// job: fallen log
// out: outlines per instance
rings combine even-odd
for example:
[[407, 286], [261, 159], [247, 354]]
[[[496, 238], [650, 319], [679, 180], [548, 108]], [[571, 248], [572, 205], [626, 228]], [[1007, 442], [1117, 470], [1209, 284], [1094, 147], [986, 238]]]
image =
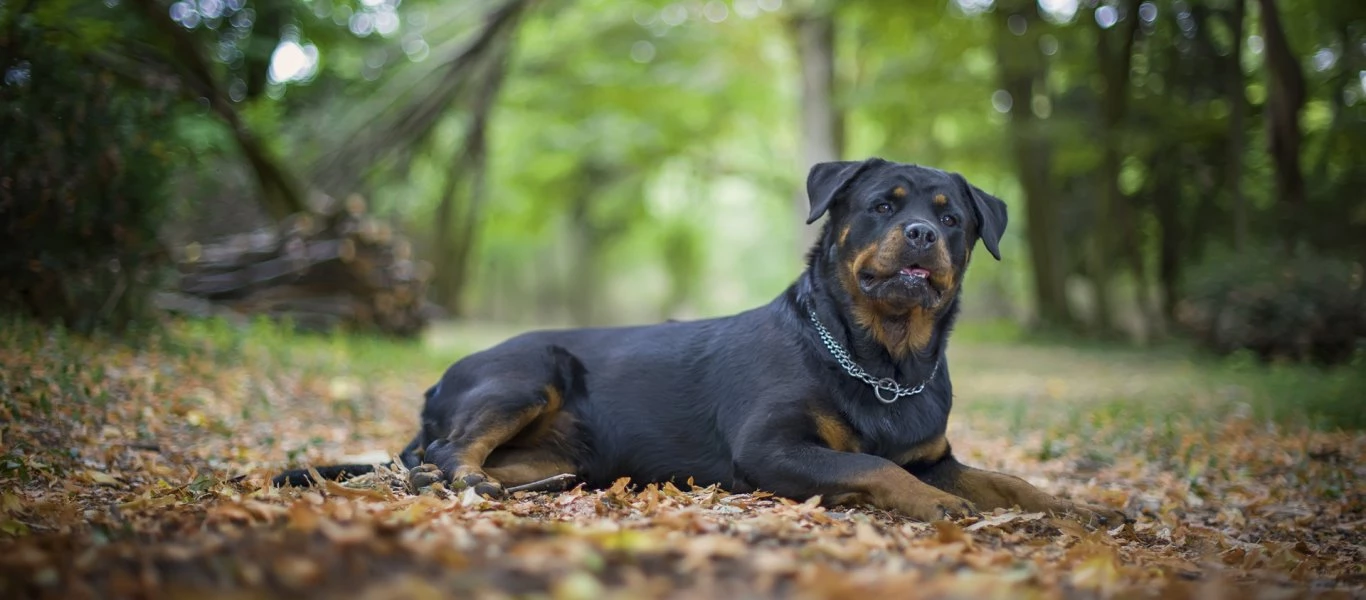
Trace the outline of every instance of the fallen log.
[[412, 245], [384, 221], [368, 213], [365, 199], [355, 195], [342, 202], [314, 201], [317, 212], [301, 213], [285, 218], [278, 226], [184, 246], [177, 257], [180, 294], [244, 315], [258, 314], [291, 321], [303, 329], [320, 330], [342, 327], [406, 336], [420, 332], [433, 314], [424, 300], [432, 266], [412, 258]]

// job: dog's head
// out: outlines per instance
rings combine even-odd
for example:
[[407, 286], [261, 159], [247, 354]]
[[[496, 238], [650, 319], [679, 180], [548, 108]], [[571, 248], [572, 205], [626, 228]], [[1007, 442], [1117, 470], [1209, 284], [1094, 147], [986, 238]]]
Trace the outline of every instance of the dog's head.
[[929, 341], [936, 321], [946, 312], [958, 292], [974, 246], [979, 239], [994, 258], [1000, 259], [999, 243], [1007, 222], [1006, 204], [969, 183], [960, 175], [926, 167], [896, 163], [875, 158], [862, 161], [827, 162], [814, 165], [808, 177], [807, 188], [811, 206], [808, 225], [829, 211], [831, 218], [810, 260], [826, 262], [824, 272], [833, 274], [849, 298], [851, 315], [895, 356], [923, 349]]

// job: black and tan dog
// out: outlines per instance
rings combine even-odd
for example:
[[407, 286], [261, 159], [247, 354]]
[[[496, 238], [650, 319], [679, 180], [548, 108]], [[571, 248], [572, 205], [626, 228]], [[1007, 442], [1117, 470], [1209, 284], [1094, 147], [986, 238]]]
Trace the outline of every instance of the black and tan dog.
[[[953, 396], [945, 346], [959, 306], [962, 281], [977, 240], [995, 257], [1007, 220], [1006, 205], [951, 172], [873, 159], [817, 164], [809, 173], [810, 224], [827, 212], [831, 215], [798, 280], [770, 304], [725, 318], [634, 327], [544, 331], [525, 334], [456, 362], [426, 394], [421, 430], [401, 455], [415, 487], [445, 479], [496, 496], [509, 487], [569, 472], [590, 486], [604, 486], [625, 475], [635, 482], [693, 481], [737, 491], [764, 490], [800, 500], [819, 494], [831, 503], [868, 503], [925, 521], [1003, 507], [1073, 514], [1087, 521], [1117, 523], [1122, 513], [1056, 499], [1015, 477], [964, 466], [953, 457], [945, 433]], [[324, 478], [369, 471], [361, 464], [319, 469]], [[276, 484], [308, 484], [306, 471], [291, 471], [276, 478]]]

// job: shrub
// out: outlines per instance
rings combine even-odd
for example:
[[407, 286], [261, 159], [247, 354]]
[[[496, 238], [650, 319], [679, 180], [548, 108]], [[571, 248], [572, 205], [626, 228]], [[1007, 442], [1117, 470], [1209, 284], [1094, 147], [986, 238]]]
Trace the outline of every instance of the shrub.
[[1333, 364], [1347, 361], [1366, 339], [1366, 292], [1363, 288], [1363, 269], [1360, 263], [1307, 254], [1283, 255], [1264, 250], [1209, 260], [1189, 272], [1185, 284], [1185, 295], [1178, 318], [1205, 346], [1222, 355], [1245, 348], [1263, 360], [1285, 359]]
[[28, 13], [5, 13], [6, 31], [0, 41], [0, 166], [0, 238], [5, 240], [0, 256], [0, 305], [84, 332], [99, 328], [122, 329], [147, 317], [160, 248], [156, 235], [168, 194], [163, 189], [170, 167], [170, 94], [130, 82], [97, 60], [101, 29], [79, 30], [84, 21], [49, 23], [66, 17], [38, 10]]

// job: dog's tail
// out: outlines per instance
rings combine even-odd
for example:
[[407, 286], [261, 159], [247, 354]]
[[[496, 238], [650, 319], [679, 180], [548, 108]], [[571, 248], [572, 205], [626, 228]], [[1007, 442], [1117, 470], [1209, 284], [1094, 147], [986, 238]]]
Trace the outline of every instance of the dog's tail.
[[[370, 473], [376, 469], [376, 465], [358, 464], [340, 464], [334, 465], [319, 466], [314, 469], [322, 478], [329, 480], [348, 479], [360, 475]], [[276, 487], [290, 486], [297, 487], [308, 487], [314, 485], [313, 477], [309, 469], [292, 469], [275, 476], [272, 480], [272, 484]], [[390, 461], [384, 466], [392, 466], [394, 462]]]
[[[317, 471], [318, 475], [327, 480], [347, 479], [375, 471], [376, 464], [339, 464], [335, 465], [318, 466], [312, 469]], [[288, 470], [272, 478], [272, 485], [276, 487], [290, 486], [297, 487], [308, 487], [316, 484], [309, 468]], [[399, 459], [407, 466], [411, 468], [415, 464], [408, 464], [420, 442], [415, 438], [404, 450]], [[394, 467], [394, 460], [379, 464], [386, 467]]]

